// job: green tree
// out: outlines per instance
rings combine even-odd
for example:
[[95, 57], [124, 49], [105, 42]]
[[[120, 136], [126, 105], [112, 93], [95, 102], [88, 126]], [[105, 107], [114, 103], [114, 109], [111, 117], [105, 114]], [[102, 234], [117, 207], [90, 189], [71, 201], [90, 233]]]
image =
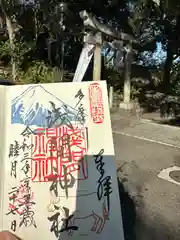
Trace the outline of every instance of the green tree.
[[148, 42], [149, 47], [151, 48], [153, 44], [159, 41], [161, 42], [163, 47], [167, 54], [166, 61], [165, 59], [164, 65], [162, 86], [161, 90], [167, 93], [170, 91], [171, 75], [171, 70], [173, 66], [173, 62], [179, 55], [180, 46], [179, 42], [180, 38], [180, 5], [179, 1], [175, 0], [170, 1], [166, 0], [160, 0], [158, 5], [155, 1], [144, 0], [135, 1], [135, 9], [134, 13], [135, 25], [139, 24], [140, 28], [144, 29], [143, 32], [148, 38], [153, 40]]
[[8, 0], [10, 1], [4, 1], [2, 0], [1, 3], [1, 18], [4, 24], [3, 25], [4, 28], [5, 26], [5, 30], [7, 33], [9, 45], [9, 49], [11, 58], [12, 76], [14, 81], [16, 81], [17, 75], [16, 52], [15, 54], [16, 48], [16, 34], [19, 32], [20, 28], [16, 20], [16, 16], [18, 15], [19, 10], [20, 9], [15, 6], [19, 5], [19, 3], [18, 1], [14, 1]]

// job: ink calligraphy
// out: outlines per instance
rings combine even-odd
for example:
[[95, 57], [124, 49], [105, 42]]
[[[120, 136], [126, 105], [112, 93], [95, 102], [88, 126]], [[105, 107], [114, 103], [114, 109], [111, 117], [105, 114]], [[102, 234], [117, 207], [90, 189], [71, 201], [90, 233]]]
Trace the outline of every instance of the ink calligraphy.
[[9, 149], [9, 158], [17, 158], [20, 154], [22, 152], [28, 151], [32, 149], [33, 147], [33, 145], [31, 144], [28, 145], [26, 141], [26, 139], [24, 139], [21, 145], [16, 139], [13, 144], [10, 144]]
[[30, 166], [29, 165], [29, 160], [30, 162], [31, 158], [29, 158], [27, 153], [25, 153], [22, 160], [20, 161], [24, 163], [22, 169], [24, 173], [25, 177], [22, 181], [21, 179], [22, 186], [24, 186], [25, 193], [23, 197], [24, 201], [24, 207], [23, 211], [21, 215], [21, 220], [19, 226], [19, 227], [23, 226], [27, 227], [30, 226], [34, 226], [36, 229], [37, 227], [34, 217], [35, 214], [32, 208], [33, 205], [35, 205], [35, 202], [31, 200], [35, 199], [34, 198], [34, 194], [31, 190], [30, 182], [30, 178], [28, 175]]
[[16, 220], [13, 220], [11, 224], [11, 230], [15, 232], [16, 230], [17, 224]]
[[57, 107], [56, 106], [54, 102], [50, 101], [51, 109], [52, 110], [48, 110], [47, 123], [48, 128], [55, 127], [61, 125], [65, 125], [70, 128], [73, 129], [73, 127], [71, 121], [71, 120], [68, 115], [69, 115], [70, 111], [66, 105], [64, 104], [62, 108], [63, 108], [63, 112], [61, 108]]
[[101, 149], [99, 153], [96, 155], [94, 155], [94, 159], [96, 166], [96, 168], [100, 174], [100, 176], [97, 182], [98, 183], [97, 190], [97, 197], [99, 201], [104, 197], [107, 199], [107, 204], [108, 212], [110, 209], [110, 196], [112, 192], [112, 187], [111, 189], [112, 181], [111, 176], [105, 176], [105, 169], [104, 171], [105, 162], [103, 161], [103, 157], [104, 149]]
[[83, 93], [81, 88], [80, 91], [79, 89], [75, 96], [75, 98], [79, 99], [78, 100], [77, 104], [76, 105], [76, 106], [79, 105], [80, 101], [84, 98], [84, 94]]
[[75, 108], [76, 107], [78, 112], [77, 115], [77, 119], [79, 119], [82, 125], [85, 121], [85, 114], [86, 116], [85, 111], [83, 104], [81, 102], [84, 97], [84, 95], [82, 91], [82, 89], [80, 89], [75, 96], [76, 99], [78, 99], [78, 103], [77, 101]]
[[62, 218], [63, 224], [62, 228], [61, 228], [60, 232], [67, 232], [65, 231], [69, 232], [69, 235], [72, 235], [73, 232], [71, 231], [77, 231], [78, 229], [78, 227], [74, 225], [72, 225], [70, 224], [71, 220], [74, 216], [72, 213], [70, 216], [69, 211], [69, 209], [65, 207], [63, 207], [63, 208], [65, 214], [65, 218]]
[[80, 119], [81, 123], [84, 123], [85, 121], [85, 108], [84, 110], [83, 104], [80, 104], [78, 107], [78, 109], [77, 118]]
[[10, 199], [9, 208], [9, 212], [5, 215], [9, 215], [10, 214], [22, 216], [24, 212], [24, 208], [26, 205], [31, 206], [35, 204], [32, 200], [33, 200], [33, 196], [32, 191], [31, 193], [28, 185], [27, 187], [27, 183], [23, 182], [22, 182], [18, 188], [16, 187], [12, 187], [12, 190], [8, 193], [9, 195], [9, 201]]
[[10, 144], [9, 149], [9, 158], [13, 157], [14, 158], [18, 157], [19, 155], [20, 146], [19, 142], [15, 140], [14, 143], [15, 144]]
[[32, 134], [34, 134], [33, 130], [28, 126], [26, 126], [26, 127], [20, 135], [23, 135], [21, 136], [29, 138]]
[[[58, 238], [60, 237], [60, 233], [63, 232], [67, 232], [69, 236], [73, 234], [73, 231], [77, 231], [79, 228], [73, 224], [72, 225], [71, 220], [74, 216], [72, 213], [70, 216], [69, 211], [69, 209], [65, 207], [63, 207], [63, 211], [65, 215], [65, 218], [63, 218], [60, 214], [60, 212], [57, 212], [53, 215], [47, 218], [52, 224], [50, 228], [50, 231], [54, 233], [54, 235]], [[61, 224], [62, 222], [62, 226]]]
[[[53, 181], [49, 189], [51, 193], [52, 191], [57, 198], [59, 196], [58, 189], [58, 184], [61, 189], [65, 190], [65, 194], [67, 199], [68, 197], [68, 190], [69, 188], [73, 188], [75, 183], [75, 179], [71, 173], [65, 173], [64, 176], [65, 176], [64, 179], [59, 179], [55, 177], [56, 178], [52, 179]], [[65, 172], [67, 171], [66, 166], [64, 166], [64, 170]], [[56, 172], [56, 169], [55, 170]]]
[[[34, 217], [35, 214], [33, 210], [33, 206], [35, 205], [34, 198], [34, 194], [31, 189], [30, 182], [30, 177], [29, 177], [31, 157], [30, 154], [34, 145], [31, 142], [30, 136], [31, 136], [33, 132], [32, 131], [29, 127], [26, 127], [24, 131], [19, 135], [21, 135], [23, 139], [20, 144], [20, 141], [15, 140], [14, 143], [10, 144], [9, 151], [9, 157], [11, 160], [11, 170], [10, 174], [11, 176], [16, 178], [17, 176], [17, 169], [19, 169], [24, 173], [24, 177], [22, 180], [22, 175], [19, 175], [21, 178], [19, 186], [16, 186], [12, 187], [11, 191], [9, 191], [9, 205], [8, 209], [10, 211], [5, 214], [7, 215], [18, 215], [20, 218], [19, 227], [23, 226], [27, 227], [32, 225], [36, 228], [37, 227], [35, 222]], [[12, 231], [16, 231], [17, 223], [18, 222], [14, 220], [11, 225], [11, 229]]]
[[11, 162], [11, 171], [10, 175], [14, 177], [15, 179], [17, 176], [17, 161], [15, 160]]

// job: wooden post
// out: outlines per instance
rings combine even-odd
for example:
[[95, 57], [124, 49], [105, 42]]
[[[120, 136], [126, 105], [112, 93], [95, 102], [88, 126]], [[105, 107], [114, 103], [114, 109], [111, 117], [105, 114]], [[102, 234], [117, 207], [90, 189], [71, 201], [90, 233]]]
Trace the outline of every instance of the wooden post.
[[101, 64], [102, 66], [101, 59], [101, 49], [102, 39], [102, 35], [99, 31], [98, 34], [97, 32], [95, 38], [96, 40], [96, 44], [94, 54], [93, 69], [93, 81], [100, 81], [101, 79]]
[[133, 107], [133, 102], [131, 102], [131, 72], [132, 58], [133, 57], [132, 54], [133, 53], [132, 44], [130, 43], [128, 43], [125, 47], [126, 52], [124, 58], [124, 99], [123, 99], [124, 101], [120, 103], [120, 108], [122, 108], [128, 110], [132, 109]]
[[124, 102], [125, 104], [129, 104], [131, 99], [130, 100], [131, 90], [131, 81], [130, 72], [128, 66], [125, 66], [125, 70], [124, 85]]

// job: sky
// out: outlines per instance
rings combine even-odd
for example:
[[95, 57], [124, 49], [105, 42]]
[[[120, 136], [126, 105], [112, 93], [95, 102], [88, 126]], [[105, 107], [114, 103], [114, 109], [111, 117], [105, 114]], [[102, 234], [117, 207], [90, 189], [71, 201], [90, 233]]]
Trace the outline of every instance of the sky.
[[[160, 64], [164, 61], [165, 61], [166, 57], [166, 52], [162, 49], [162, 45], [159, 41], [156, 45], [156, 51], [153, 53], [151, 53], [147, 51], [145, 51], [142, 55], [147, 64], [155, 64], [159, 65]], [[102, 55], [106, 54], [105, 53], [105, 49], [102, 49]], [[107, 57], [108, 59], [112, 54], [112, 52], [110, 52]], [[144, 62], [140, 62], [141, 65]]]
[[166, 52], [162, 49], [162, 45], [159, 41], [156, 45], [157, 49], [156, 47], [156, 51], [153, 55], [153, 58], [157, 60], [156, 61], [160, 63], [161, 62], [164, 60], [165, 60], [166, 56]]
[[[150, 57], [149, 60], [153, 62], [154, 61], [158, 64], [156, 65], [160, 64], [165, 61], [167, 53], [166, 55], [166, 50], [165, 52], [162, 48], [162, 45], [159, 41], [156, 45], [156, 51], [150, 56], [149, 57]], [[175, 63], [180, 62], [180, 57], [177, 57], [173, 62]], [[146, 57], [148, 58], [148, 53], [147, 51], [147, 55]]]
[[153, 53], [151, 52], [146, 51], [142, 53], [142, 57], [144, 60], [145, 61], [140, 61], [140, 65], [141, 64], [145, 63], [145, 65], [159, 65], [163, 62], [165, 61], [166, 57], [166, 52], [163, 50], [162, 45], [160, 42], [157, 42], [156, 45], [156, 49]]

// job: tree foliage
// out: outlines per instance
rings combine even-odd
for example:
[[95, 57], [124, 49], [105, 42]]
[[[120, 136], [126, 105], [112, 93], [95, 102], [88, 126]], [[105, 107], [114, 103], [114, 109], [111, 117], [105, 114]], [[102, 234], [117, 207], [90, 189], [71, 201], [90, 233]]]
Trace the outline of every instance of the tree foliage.
[[[77, 64], [82, 47], [82, 43], [84, 31], [82, 21], [79, 15], [79, 11], [86, 10], [95, 15], [103, 23], [107, 24], [114, 29], [128, 33], [137, 38], [137, 43], [132, 45], [134, 53], [134, 58], [132, 66], [132, 79], [138, 73], [142, 78], [145, 70], [149, 72], [149, 65], [154, 66], [161, 78], [160, 84], [155, 86], [164, 91], [168, 92], [172, 88], [176, 94], [180, 94], [175, 86], [179, 86], [179, 68], [174, 64], [174, 60], [177, 60], [180, 54], [180, 4], [178, 0], [160, 0], [159, 6], [155, 1], [149, 0], [124, 0], [120, 1], [116, 0], [71, 0], [65, 1], [68, 5], [68, 9], [64, 17], [64, 23], [65, 29], [62, 30], [60, 24], [60, 13], [58, 9], [58, 2], [55, 0], [35, 0], [30, 2], [15, 0], [1, 1], [0, 16], [0, 69], [4, 69], [1, 74], [4, 72], [5, 77], [13, 78], [16, 82], [27, 83], [51, 82], [60, 80], [60, 71], [59, 71], [61, 56], [61, 44], [63, 40], [65, 44], [64, 67], [67, 74], [66, 81], [71, 80]], [[118, 80], [122, 85], [123, 79], [123, 69], [116, 71], [103, 67], [103, 76], [110, 82], [117, 85]], [[157, 42], [161, 43], [163, 49], [167, 54], [166, 60], [159, 65], [156, 61], [153, 62], [152, 54], [156, 49]], [[115, 55], [114, 63], [120, 63], [123, 52]], [[144, 65], [146, 69], [142, 71], [137, 70], [139, 65]], [[145, 63], [145, 52], [149, 58]], [[92, 78], [89, 74], [87, 78]], [[110, 41], [113, 39], [104, 39]]]

